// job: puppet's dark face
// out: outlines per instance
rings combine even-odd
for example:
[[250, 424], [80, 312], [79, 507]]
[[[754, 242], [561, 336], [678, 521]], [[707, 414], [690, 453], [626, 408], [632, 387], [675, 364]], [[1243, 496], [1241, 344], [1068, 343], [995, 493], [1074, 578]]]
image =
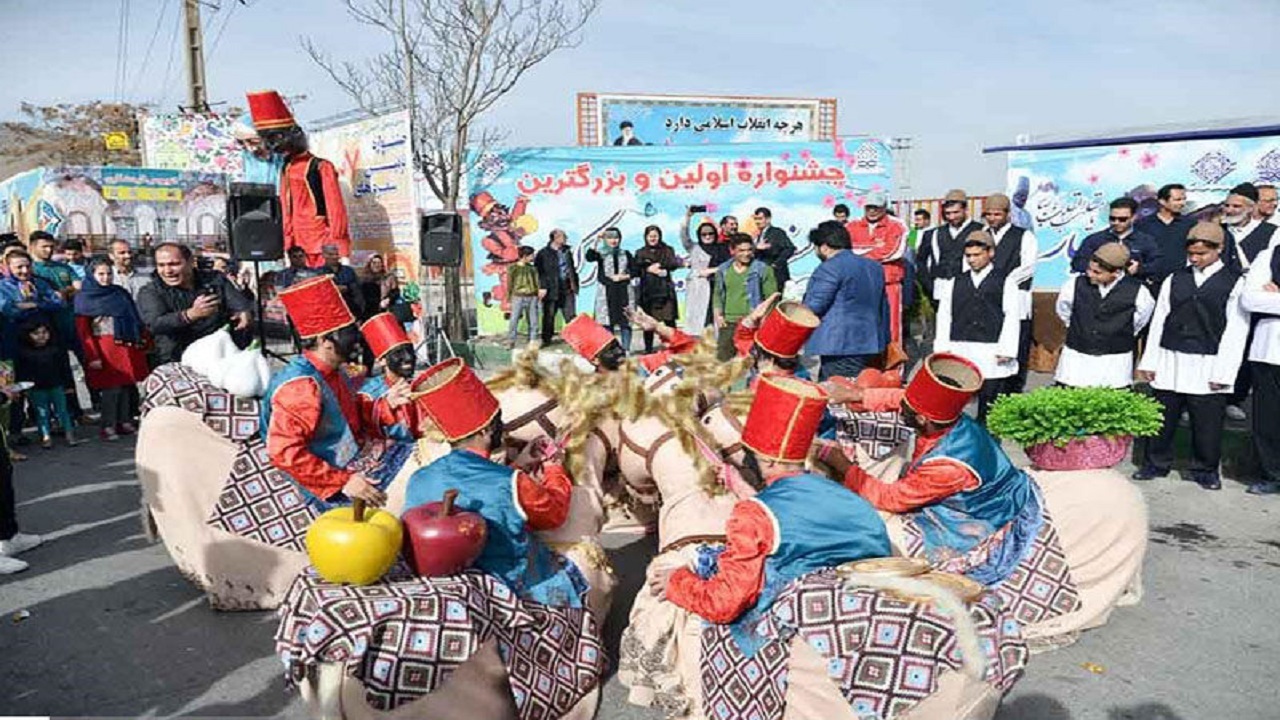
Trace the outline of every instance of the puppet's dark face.
[[360, 357], [361, 343], [361, 335], [356, 326], [352, 324], [343, 327], [329, 334], [327, 338], [332, 344], [337, 355], [345, 362], [358, 362]]
[[612, 341], [596, 356], [596, 361], [599, 367], [609, 371], [616, 370], [620, 367], [625, 358], [625, 353], [620, 344], [616, 341]]
[[268, 130], [260, 133], [264, 146], [270, 151], [288, 157], [292, 157], [307, 151], [308, 145], [306, 134], [300, 127], [292, 126], [292, 127], [275, 130]]
[[407, 380], [412, 378], [416, 370], [416, 356], [411, 345], [401, 345], [390, 350], [384, 357], [387, 369], [391, 374]]
[[491, 230], [508, 229], [511, 223], [511, 216], [509, 208], [501, 203], [495, 203], [489, 211], [484, 216], [480, 224], [483, 229]]

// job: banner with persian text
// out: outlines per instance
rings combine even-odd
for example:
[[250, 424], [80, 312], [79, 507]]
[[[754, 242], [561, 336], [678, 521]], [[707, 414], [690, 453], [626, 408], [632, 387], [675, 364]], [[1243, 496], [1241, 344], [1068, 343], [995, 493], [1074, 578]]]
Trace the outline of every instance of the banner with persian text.
[[713, 96], [684, 96], [586, 93], [579, 95], [579, 144], [608, 146], [799, 142], [827, 141], [835, 138], [836, 101], [832, 99]]
[[[683, 256], [686, 252], [679, 236], [689, 206], [707, 206], [692, 218], [692, 225], [734, 214], [743, 232], [757, 234], [751, 214], [760, 205], [771, 208], [774, 225], [787, 231], [799, 249], [791, 264], [793, 283], [788, 294], [799, 295], [818, 261], [805, 239], [810, 228], [830, 217], [834, 204], [859, 205], [867, 193], [890, 191], [892, 165], [889, 148], [878, 140], [857, 138], [831, 142], [601, 148], [518, 148], [488, 153], [473, 159], [469, 196], [472, 250], [478, 264], [475, 279], [479, 324], [482, 335], [504, 330], [506, 270], [520, 244], [541, 248], [554, 228], [566, 230], [578, 268], [582, 288], [576, 303], [579, 311], [592, 311], [596, 288], [594, 264], [584, 262], [585, 251], [599, 242], [601, 231], [613, 225], [621, 229], [624, 249], [639, 249], [644, 227], [654, 224], [663, 230], [664, 240]], [[675, 279], [682, 297], [685, 271], [679, 270]]]
[[310, 148], [315, 155], [330, 160], [337, 169], [346, 204], [353, 247], [352, 264], [361, 265], [374, 253], [381, 253], [402, 280], [417, 280], [419, 269], [418, 216], [415, 198], [413, 162], [408, 111], [400, 111], [391, 114], [360, 120], [309, 134]]
[[1241, 182], [1280, 183], [1280, 137], [1268, 137], [1162, 142], [1042, 151], [1017, 151], [1009, 153], [1007, 184], [1012, 203], [1012, 223], [1034, 230], [1041, 250], [1035, 281], [1036, 288], [1057, 289], [1068, 277], [1071, 258], [1087, 235], [1107, 228], [1107, 207], [1112, 200], [1126, 195], [1139, 202], [1139, 215], [1148, 215], [1157, 211], [1156, 192], [1163, 184], [1180, 183], [1187, 187], [1188, 213], [1211, 216], [1230, 188]]

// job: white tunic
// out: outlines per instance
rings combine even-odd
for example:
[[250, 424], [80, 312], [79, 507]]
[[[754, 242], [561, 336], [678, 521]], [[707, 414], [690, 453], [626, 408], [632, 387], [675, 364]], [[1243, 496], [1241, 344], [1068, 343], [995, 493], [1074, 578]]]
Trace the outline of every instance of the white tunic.
[[1250, 361], [1280, 366], [1280, 293], [1262, 289], [1269, 283], [1280, 284], [1280, 278], [1273, 278], [1270, 267], [1273, 255], [1278, 247], [1273, 246], [1258, 255], [1245, 278], [1241, 302], [1244, 311], [1251, 313], [1257, 322], [1248, 356]]
[[[1061, 352], [1054, 379], [1061, 384], [1076, 387], [1128, 387], [1133, 383], [1133, 352], [1102, 355], [1090, 355], [1076, 351], [1064, 345]], [[1140, 287], [1136, 296], [1133, 321], [1135, 336], [1146, 326], [1153, 313], [1155, 301], [1145, 287]], [[1076, 276], [1071, 276], [1063, 284], [1055, 305], [1056, 313], [1069, 329], [1074, 299]], [[1120, 275], [1109, 285], [1099, 286], [1100, 295], [1104, 298], [1118, 285], [1124, 275]]]
[[[1020, 292], [1015, 277], [1006, 277], [1002, 301], [1004, 318], [999, 337], [995, 343], [985, 343], [950, 340], [953, 313], [952, 300], [954, 282], [970, 276], [976, 287], [992, 272], [992, 265], [988, 264], [982, 271], [975, 273], [969, 269], [955, 279], [940, 279], [935, 282], [935, 295], [938, 301], [936, 341], [933, 350], [954, 353], [975, 363], [985, 379], [998, 379], [1016, 375], [1020, 324]], [[998, 361], [998, 357], [1008, 358], [1003, 362]]]
[[[1237, 281], [1228, 299], [1226, 311], [1226, 326], [1216, 355], [1176, 352], [1163, 348], [1160, 344], [1165, 322], [1170, 311], [1170, 292], [1172, 277], [1163, 281], [1152, 320], [1147, 345], [1138, 369], [1155, 373], [1152, 388], [1186, 394], [1201, 395], [1219, 393], [1231, 393], [1244, 352], [1249, 328], [1248, 316], [1241, 306], [1240, 299], [1244, 286], [1244, 277]], [[1204, 269], [1195, 269], [1192, 274], [1197, 287], [1214, 274], [1224, 269], [1220, 260]], [[1212, 389], [1210, 383], [1221, 384], [1222, 388]]]
[[[1020, 265], [1009, 275], [1018, 283], [1033, 278], [1038, 260], [1038, 242], [1033, 233], [1028, 229], [1023, 232], [1020, 250]], [[1032, 290], [1020, 291], [1020, 320], [1028, 320], [1032, 318], [1033, 299]], [[998, 230], [994, 230], [987, 224], [987, 229], [992, 235], [998, 247], [1004, 236], [1013, 225], [1007, 222]]]

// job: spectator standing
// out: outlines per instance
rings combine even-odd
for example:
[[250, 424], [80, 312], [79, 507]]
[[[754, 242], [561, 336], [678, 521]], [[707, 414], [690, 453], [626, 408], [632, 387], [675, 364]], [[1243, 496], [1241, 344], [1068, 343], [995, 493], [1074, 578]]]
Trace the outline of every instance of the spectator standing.
[[595, 300], [595, 320], [606, 327], [618, 338], [624, 351], [629, 354], [631, 350], [632, 330], [629, 314], [635, 309], [635, 292], [631, 272], [634, 259], [631, 253], [621, 248], [621, 231], [613, 226], [602, 231], [602, 247], [588, 249], [584, 256], [587, 261], [597, 263], [597, 277], [598, 287]]
[[136, 432], [131, 420], [138, 411], [132, 389], [148, 375], [147, 353], [148, 337], [140, 315], [132, 298], [126, 290], [111, 283], [112, 263], [104, 257], [92, 262], [81, 291], [74, 300], [77, 331], [88, 362], [85, 368], [86, 382], [90, 388], [100, 392], [102, 421], [99, 438], [113, 442], [119, 435], [129, 435]]
[[[35, 275], [47, 281], [60, 295], [63, 303], [54, 313], [53, 319], [55, 331], [59, 334], [59, 344], [75, 353], [83, 366], [83, 357], [74, 328], [74, 317], [71, 307], [71, 300], [80, 285], [70, 265], [52, 259], [56, 246], [56, 240], [50, 233], [43, 231], [31, 232], [29, 245], [32, 261], [32, 270]], [[78, 402], [75, 407], [79, 413]]]
[[534, 263], [538, 273], [539, 287], [544, 290], [541, 323], [542, 342], [544, 346], [550, 345], [555, 335], [555, 316], [558, 311], [567, 324], [576, 314], [576, 297], [579, 287], [579, 282], [572, 252], [567, 243], [567, 235], [564, 230], [556, 228], [549, 233], [549, 243], [536, 253]]
[[906, 237], [906, 241], [908, 250], [914, 252], [918, 247], [920, 239], [923, 234], [929, 227], [931, 220], [931, 213], [927, 210], [922, 208], [914, 211], [912, 217], [912, 225]]
[[848, 224], [850, 215], [850, 208], [845, 203], [837, 203], [832, 209], [832, 213], [833, 219], [839, 222]]
[[87, 271], [87, 259], [83, 242], [76, 238], [71, 238], [64, 243], [63, 250], [65, 261], [72, 271], [75, 277], [75, 281], [82, 284], [85, 278]]
[[526, 321], [530, 343], [539, 331], [539, 308], [544, 291], [540, 289], [537, 271], [532, 264], [535, 252], [531, 246], [521, 246], [518, 251], [517, 261], [507, 269], [507, 295], [511, 303], [511, 313], [509, 325], [508, 342], [511, 346], [515, 346], [520, 319], [523, 317]]
[[135, 267], [134, 250], [126, 240], [117, 239], [110, 242], [109, 253], [113, 267], [113, 284], [123, 287], [136, 302], [140, 289], [151, 281], [151, 277], [140, 272]]
[[1260, 184], [1256, 186], [1259, 197], [1255, 208], [1254, 217], [1262, 222], [1280, 226], [1280, 214], [1277, 214], [1277, 208], [1280, 203], [1276, 186], [1271, 184]]
[[303, 280], [319, 275], [321, 271], [316, 268], [312, 268], [307, 265], [307, 256], [305, 250], [299, 246], [294, 246], [287, 251], [288, 266], [276, 275], [276, 287], [278, 291]]
[[9, 273], [0, 280], [0, 311], [3, 315], [11, 332], [4, 333], [3, 342], [4, 358], [15, 358], [18, 346], [18, 326], [38, 318], [53, 323], [65, 307], [61, 294], [46, 279], [34, 275], [32, 257], [20, 248], [6, 251], [5, 261]]
[[1129, 388], [1133, 380], [1133, 358], [1138, 336], [1148, 324], [1156, 302], [1142, 283], [1125, 272], [1129, 259], [1129, 250], [1121, 243], [1107, 243], [1096, 251], [1085, 274], [1066, 281], [1060, 290], [1055, 306], [1056, 313], [1067, 327], [1067, 336], [1059, 358], [1055, 378], [1059, 384], [1075, 387], [1104, 387]]
[[1258, 254], [1245, 280], [1241, 300], [1243, 309], [1252, 314], [1254, 330], [1247, 359], [1251, 365], [1254, 395], [1252, 422], [1252, 441], [1260, 468], [1260, 479], [1248, 489], [1248, 493], [1266, 495], [1280, 493], [1280, 252], [1274, 245]]
[[686, 212], [681, 228], [681, 241], [688, 255], [688, 274], [685, 281], [685, 329], [689, 334], [700, 335], [711, 321], [711, 296], [717, 267], [729, 259], [728, 245], [719, 235], [716, 225], [710, 222], [701, 222], [695, 231], [696, 239], [689, 236], [689, 225], [694, 214], [691, 206]]
[[397, 276], [387, 268], [385, 258], [380, 254], [374, 253], [367, 261], [359, 278], [360, 292], [365, 312], [368, 317], [384, 312], [391, 312], [400, 300], [400, 291]]
[[754, 212], [753, 219], [759, 231], [756, 247], [756, 254], [759, 259], [772, 267], [779, 292], [785, 291], [786, 283], [790, 280], [789, 261], [797, 250], [785, 230], [772, 225], [772, 213], [769, 207], [759, 207]]
[[1137, 201], [1129, 197], [1120, 197], [1110, 202], [1108, 216], [1108, 229], [1086, 236], [1072, 258], [1071, 269], [1073, 273], [1084, 273], [1088, 268], [1088, 263], [1099, 247], [1110, 242], [1121, 242], [1130, 250], [1130, 260], [1125, 272], [1148, 284], [1154, 269], [1160, 268], [1164, 263], [1159, 254], [1159, 247], [1155, 239], [1146, 233], [1134, 229], [1138, 207]]
[[234, 321], [236, 330], [248, 330], [252, 319], [253, 304], [220, 275], [211, 271], [197, 270], [191, 249], [178, 243], [162, 242], [155, 249], [156, 278], [140, 291], [137, 306], [142, 319], [154, 338], [156, 351], [156, 361], [160, 364], [179, 361], [184, 350], [194, 341], [210, 334]]
[[850, 251], [850, 238], [844, 225], [832, 220], [823, 222], [810, 232], [809, 238], [822, 262], [810, 277], [803, 301], [821, 319], [821, 323], [807, 341], [805, 352], [820, 357], [819, 380], [825, 380], [833, 376], [856, 377], [866, 365], [883, 352], [889, 340], [889, 312], [884, 290], [883, 271], [878, 263], [858, 256]]
[[[673, 329], [677, 320], [677, 298], [671, 273], [681, 266], [673, 248], [664, 242], [661, 229], [654, 224], [644, 229], [644, 245], [634, 256], [631, 274], [640, 278], [637, 294], [637, 304], [650, 316]], [[654, 352], [654, 331], [643, 331], [645, 354]]]
[[1223, 205], [1222, 223], [1226, 232], [1223, 260], [1242, 272], [1249, 269], [1253, 260], [1264, 250], [1272, 246], [1277, 226], [1264, 222], [1256, 216], [1260, 191], [1250, 183], [1241, 183], [1232, 189]]
[[928, 298], [934, 297], [933, 287], [936, 279], [950, 279], [964, 270], [963, 244], [971, 232], [982, 229], [980, 224], [969, 219], [968, 198], [964, 190], [953, 189], [944, 196], [942, 207], [944, 224], [923, 232], [916, 255], [916, 276]]
[[727, 362], [737, 355], [734, 339], [739, 323], [767, 298], [780, 291], [772, 267], [755, 258], [755, 244], [751, 237], [742, 233], [731, 236], [730, 241], [733, 258], [719, 266], [716, 270], [713, 294], [713, 313], [717, 336], [717, 359]]
[[888, 204], [886, 196], [880, 193], [873, 193], [866, 196], [863, 208], [863, 217], [845, 225], [850, 237], [852, 252], [880, 264], [883, 270], [886, 293], [890, 314], [890, 342], [902, 348], [901, 337], [903, 306], [903, 285], [906, 278], [905, 258], [906, 246], [904, 241], [905, 227], [887, 214]]
[[1187, 200], [1185, 186], [1175, 183], [1162, 185], [1157, 192], [1157, 212], [1140, 219], [1134, 224], [1135, 231], [1144, 232], [1154, 239], [1157, 248], [1158, 260], [1148, 273], [1146, 285], [1153, 294], [1157, 294], [1164, 279], [1184, 266], [1186, 261], [1185, 242], [1188, 231], [1196, 223], [1193, 219], [1182, 215]]
[[[18, 555], [42, 544], [43, 540], [39, 535], [20, 533], [16, 515], [16, 499], [13, 483], [13, 466], [8, 452], [1, 452], [0, 457], [0, 575], [12, 574], [27, 569], [27, 563], [17, 558]], [[0, 416], [9, 410], [9, 403], [16, 397], [6, 390], [0, 388]], [[6, 450], [8, 446], [8, 440], [4, 430], [5, 424], [0, 422], [0, 440]]]
[[74, 436], [74, 427], [68, 407], [66, 387], [72, 382], [72, 372], [66, 347], [60, 342], [50, 321], [36, 317], [19, 325], [19, 344], [15, 367], [15, 376], [19, 382], [30, 382], [34, 385], [27, 394], [34, 410], [43, 448], [52, 449], [52, 420], [56, 417], [70, 447], [81, 443]]
[[1017, 283], [1019, 290], [1019, 317], [1018, 368], [1013, 378], [1006, 382], [1004, 393], [1021, 393], [1025, 388], [1032, 341], [1032, 316], [1033, 306], [1032, 287], [1039, 250], [1037, 241], [1031, 230], [1014, 226], [1009, 222], [1011, 206], [1010, 198], [1002, 194], [993, 194], [986, 199], [983, 206], [983, 217], [987, 230], [996, 243], [993, 261], [995, 268]]
[[367, 318], [366, 309], [363, 302], [363, 297], [360, 287], [360, 280], [355, 270], [349, 266], [342, 264], [339, 246], [331, 244], [322, 245], [323, 272], [332, 275], [343, 299], [359, 321]]
[[1231, 392], [1244, 353], [1249, 321], [1239, 302], [1243, 284], [1238, 270], [1221, 260], [1225, 234], [1219, 225], [1200, 222], [1189, 231], [1186, 248], [1189, 265], [1169, 277], [1162, 285], [1151, 324], [1149, 339], [1139, 366], [1139, 378], [1150, 383], [1156, 399], [1165, 407], [1161, 433], [1148, 443], [1146, 462], [1132, 477], [1136, 480], [1146, 480], [1167, 475], [1174, 461], [1174, 438], [1184, 409], [1190, 414], [1193, 456], [1190, 468], [1192, 480], [1209, 490], [1220, 490], [1219, 463], [1227, 397]]

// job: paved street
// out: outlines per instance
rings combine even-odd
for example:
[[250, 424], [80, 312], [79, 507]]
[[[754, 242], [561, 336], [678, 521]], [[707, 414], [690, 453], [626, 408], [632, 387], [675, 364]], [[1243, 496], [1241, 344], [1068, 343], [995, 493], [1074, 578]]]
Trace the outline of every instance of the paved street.
[[[215, 613], [172, 567], [162, 545], [149, 545], [141, 532], [130, 442], [108, 444], [95, 441], [78, 448], [28, 449], [32, 460], [16, 466], [20, 520], [27, 530], [45, 534], [50, 542], [25, 556], [33, 566], [27, 572], [0, 579], [0, 714], [147, 716], [303, 716], [296, 697], [285, 692], [271, 644], [276, 620], [272, 613]], [[1152, 532], [1145, 576], [1146, 594], [1141, 606], [1118, 610], [1107, 627], [1087, 634], [1076, 646], [1033, 658], [1026, 676], [1005, 701], [1000, 720], [1198, 720], [1202, 718], [1262, 719], [1279, 717], [1280, 623], [1274, 621], [1280, 584], [1280, 500], [1245, 496], [1242, 483], [1228, 481], [1222, 492], [1210, 493], [1173, 477], [1143, 487], [1150, 506]], [[614, 541], [618, 570], [635, 589], [652, 545]], [[601, 718], [649, 718], [658, 716], [626, 705], [624, 690], [613, 680], [607, 687]], [[621, 594], [610, 634], [615, 640], [629, 600]]]

